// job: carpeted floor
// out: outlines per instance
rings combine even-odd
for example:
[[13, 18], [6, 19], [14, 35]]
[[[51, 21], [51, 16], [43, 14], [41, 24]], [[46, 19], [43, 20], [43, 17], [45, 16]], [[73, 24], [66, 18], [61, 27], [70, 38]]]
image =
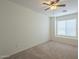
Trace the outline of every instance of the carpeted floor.
[[41, 44], [32, 48], [29, 49], [16, 54], [11, 56], [8, 58], [5, 59], [78, 59], [77, 56], [77, 51], [78, 53], [77, 48], [76, 46], [73, 46], [61, 43], [57, 42], [50, 41], [48, 42], [47, 42], [43, 44]]

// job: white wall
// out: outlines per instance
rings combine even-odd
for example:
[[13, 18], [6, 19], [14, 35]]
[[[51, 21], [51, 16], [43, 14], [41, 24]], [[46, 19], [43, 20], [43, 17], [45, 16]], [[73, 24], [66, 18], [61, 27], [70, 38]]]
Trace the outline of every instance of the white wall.
[[47, 16], [39, 14], [39, 13], [34, 12], [31, 10], [27, 8], [25, 8], [14, 3], [10, 2], [6, 0], [0, 0], [0, 56], [5, 56], [13, 54], [16, 52], [26, 49], [27, 49], [34, 46], [47, 41], [49, 38], [49, 21]]
[[[74, 13], [74, 14], [67, 15], [56, 17], [50, 17], [50, 28], [51, 32], [50, 35], [51, 33], [51, 38], [52, 40], [64, 43], [73, 45], [77, 45], [77, 39], [69, 38], [59, 37], [55, 36], [55, 29], [56, 31], [55, 26], [55, 20], [66, 20], [76, 18], [78, 21], [77, 17], [78, 19], [77, 14], [78, 13]], [[77, 25], [78, 25], [78, 24], [77, 23]], [[78, 33], [78, 32], [77, 31], [77, 33]]]

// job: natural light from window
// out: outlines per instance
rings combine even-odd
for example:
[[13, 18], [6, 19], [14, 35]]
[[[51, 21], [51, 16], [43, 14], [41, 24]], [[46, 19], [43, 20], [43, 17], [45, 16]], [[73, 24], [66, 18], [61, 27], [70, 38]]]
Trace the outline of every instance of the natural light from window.
[[72, 37], [76, 37], [76, 22], [77, 24], [76, 19], [72, 19], [70, 20], [57, 20], [56, 23], [56, 35], [59, 36]]

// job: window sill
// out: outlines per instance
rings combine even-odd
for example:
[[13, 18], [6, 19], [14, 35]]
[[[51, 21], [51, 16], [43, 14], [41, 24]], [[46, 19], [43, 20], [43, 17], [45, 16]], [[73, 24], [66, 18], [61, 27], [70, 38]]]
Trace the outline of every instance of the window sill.
[[54, 36], [57, 38], [61, 38], [72, 39], [77, 40], [79, 38], [75, 37], [65, 36], [60, 35], [62, 36], [56, 35]]

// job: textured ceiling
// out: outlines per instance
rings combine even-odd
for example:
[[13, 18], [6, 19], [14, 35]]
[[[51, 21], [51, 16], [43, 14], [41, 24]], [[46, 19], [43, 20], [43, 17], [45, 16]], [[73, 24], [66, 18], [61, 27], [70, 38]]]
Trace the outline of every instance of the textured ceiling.
[[[48, 15], [49, 16], [60, 16], [68, 14], [76, 13], [78, 10], [78, 0], [60, 0], [60, 2], [58, 3], [65, 4], [66, 4], [66, 7], [62, 7], [55, 10], [51, 10], [45, 11], [44, 9], [48, 7], [41, 4], [45, 1], [49, 1], [47, 0], [8, 0], [10, 1], [18, 4], [31, 9], [34, 11], [44, 14]], [[67, 12], [63, 12], [63, 10], [67, 10]]]

